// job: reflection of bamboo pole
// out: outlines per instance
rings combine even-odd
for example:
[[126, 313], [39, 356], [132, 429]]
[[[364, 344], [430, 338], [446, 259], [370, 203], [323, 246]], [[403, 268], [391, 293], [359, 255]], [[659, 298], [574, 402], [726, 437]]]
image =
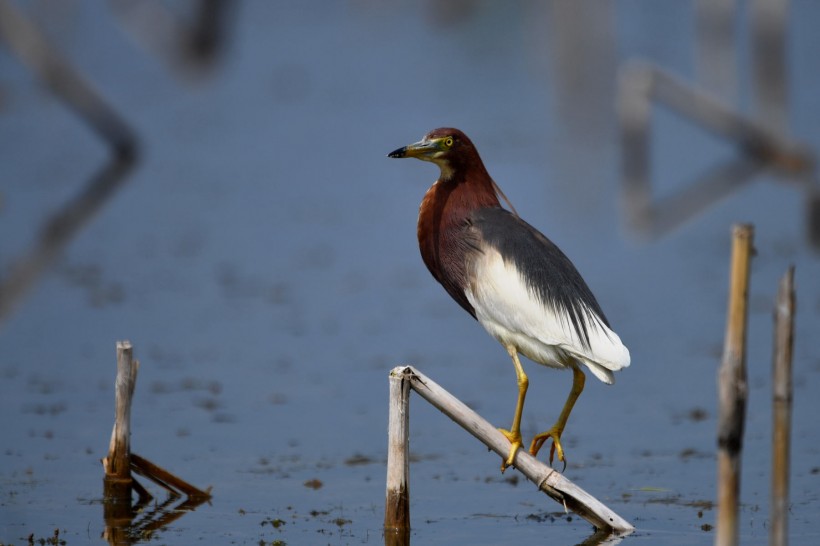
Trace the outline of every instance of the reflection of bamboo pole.
[[738, 97], [738, 82], [736, 32], [737, 4], [736, 0], [696, 0], [694, 4], [696, 19], [696, 67], [700, 83], [727, 103], [735, 103]]
[[[634, 97], [624, 97], [619, 99], [630, 104], [656, 100], [663, 103], [706, 130], [737, 144], [741, 149], [752, 157], [789, 174], [799, 174], [812, 170], [815, 162], [814, 157], [809, 149], [792, 141], [774, 130], [746, 118], [707, 92], [689, 85], [675, 76], [651, 64], [633, 61], [622, 68], [621, 95], [638, 94]], [[628, 118], [636, 109], [631, 105], [622, 115]]]
[[136, 139], [130, 128], [81, 75], [61, 53], [58, 48], [51, 44], [37, 26], [33, 23], [12, 3], [5, 0], [0, 0], [0, 35], [26, 66], [40, 77], [42, 81], [70, 107], [105, 141], [110, 145], [116, 157], [133, 157], [136, 152]]
[[747, 394], [746, 366], [745, 357], [748, 293], [750, 263], [753, 245], [753, 226], [738, 224], [733, 227], [733, 237], [727, 326], [723, 357], [718, 376], [719, 413], [718, 430], [718, 509], [715, 542], [717, 546], [738, 545], [738, 511], [740, 484], [741, 455]]
[[784, 134], [788, 131], [789, 125], [788, 98], [789, 91], [788, 56], [788, 38], [789, 8], [790, 0], [752, 0], [748, 3], [751, 38], [750, 42], [752, 62], [751, 70], [756, 116], [759, 120], [772, 130]]
[[125, 181], [127, 175], [135, 165], [138, 154], [138, 141], [132, 130], [118, 114], [82, 75], [46, 38], [42, 31], [12, 2], [0, 0], [0, 37], [30, 71], [38, 76], [44, 84], [98, 134], [111, 148], [111, 157], [88, 182], [82, 192], [67, 202], [47, 219], [35, 244], [8, 269], [8, 275], [0, 281], [0, 321], [10, 314], [45, 268], [51, 264], [65, 244], [79, 231]]
[[[513, 466], [549, 496], [588, 521], [597, 528], [618, 533], [628, 533], [633, 531], [634, 527], [591, 495], [570, 481], [557, 471], [537, 460], [524, 450], [517, 450]], [[509, 440], [487, 421], [429, 378], [412, 367], [407, 366], [393, 369], [390, 378], [399, 377], [421, 396], [502, 457], [507, 457], [509, 453]], [[403, 390], [398, 387], [390, 393], [400, 394]], [[388, 468], [392, 464], [388, 460]], [[394, 452], [388, 451], [389, 456]]]
[[791, 266], [781, 280], [778, 292], [774, 317], [775, 323], [775, 342], [773, 364], [773, 402], [772, 477], [770, 539], [770, 546], [785, 546], [787, 542], [787, 526], [790, 454], [792, 391], [792, 373], [793, 319], [795, 308], [794, 277], [794, 267]]

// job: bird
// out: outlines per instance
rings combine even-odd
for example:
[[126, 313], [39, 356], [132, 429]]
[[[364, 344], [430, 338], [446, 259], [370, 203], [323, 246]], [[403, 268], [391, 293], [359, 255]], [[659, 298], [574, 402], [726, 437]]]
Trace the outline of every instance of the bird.
[[[488, 172], [471, 140], [461, 130], [444, 127], [428, 132], [421, 140], [390, 152], [389, 158], [415, 158], [436, 164], [440, 170], [439, 177], [426, 192], [419, 207], [417, 234], [421, 257], [429, 271], [451, 297], [505, 348], [515, 368], [518, 393], [511, 427], [498, 429], [510, 442], [509, 456], [502, 460], [501, 471], [513, 465], [517, 451], [523, 446], [520, 426], [529, 380], [519, 359], [520, 354], [536, 363], [554, 368], [569, 368], [573, 375], [572, 387], [557, 420], [551, 428], [534, 436], [528, 451], [535, 457], [544, 443], [551, 440], [549, 462], [552, 467], [555, 454], [566, 469], [566, 459], [561, 438], [574, 405], [584, 388], [587, 371], [606, 384], [614, 384], [614, 372], [630, 366], [630, 352], [610, 325], [595, 297], [569, 258], [546, 236], [522, 219]], [[500, 196], [508, 208], [501, 206]]]

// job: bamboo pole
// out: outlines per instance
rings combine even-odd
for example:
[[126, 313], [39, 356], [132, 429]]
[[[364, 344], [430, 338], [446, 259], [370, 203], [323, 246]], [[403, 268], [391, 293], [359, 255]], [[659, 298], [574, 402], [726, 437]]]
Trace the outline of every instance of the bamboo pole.
[[775, 332], [773, 366], [773, 407], [772, 472], [770, 528], [770, 546], [786, 546], [788, 542], [787, 528], [790, 456], [791, 419], [792, 407], [792, 356], [795, 303], [794, 282], [794, 266], [791, 266], [780, 281], [774, 316], [774, 326]]
[[[110, 442], [108, 454], [102, 461], [105, 471], [106, 497], [110, 497], [108, 493], [110, 487], [112, 492], [127, 485], [127, 497], [130, 503], [131, 480], [130, 469], [130, 426], [131, 404], [139, 366], [139, 362], [133, 359], [133, 349], [130, 341], [120, 341], [116, 343], [117, 357], [117, 375], [115, 383], [115, 421]], [[123, 496], [115, 493], [115, 497]]]
[[410, 527], [409, 510], [409, 383], [404, 373], [394, 373], [402, 369], [397, 367], [391, 372], [389, 380], [390, 397], [389, 404], [389, 423], [386, 500], [385, 518], [384, 523], [385, 530], [401, 530]]
[[723, 356], [718, 375], [719, 412], [718, 431], [718, 507], [715, 546], [734, 546], [738, 544], [738, 513], [742, 443], [747, 395], [746, 365], [745, 356], [747, 313], [750, 261], [753, 250], [753, 226], [745, 224], [735, 224], [732, 233], [733, 237], [727, 326]]
[[115, 420], [107, 456], [102, 459], [105, 474], [104, 479], [104, 519], [107, 527], [106, 534], [114, 543], [119, 543], [124, 536], [122, 530], [130, 524], [134, 515], [131, 502], [133, 482], [130, 470], [130, 426], [131, 404], [139, 366], [139, 362], [133, 359], [133, 350], [130, 341], [120, 341], [116, 343], [117, 359], [117, 375], [115, 383]]
[[[521, 472], [541, 490], [568, 509], [574, 511], [597, 528], [616, 533], [629, 533], [635, 530], [633, 526], [588, 493], [573, 483], [556, 470], [540, 462], [524, 450], [517, 450], [513, 466]], [[509, 453], [509, 440], [488, 422], [432, 380], [411, 366], [401, 366], [391, 370], [391, 377], [399, 377], [421, 396], [500, 456], [506, 458]], [[398, 432], [391, 428], [390, 432], [391, 436]], [[388, 459], [388, 468], [392, 464]]]

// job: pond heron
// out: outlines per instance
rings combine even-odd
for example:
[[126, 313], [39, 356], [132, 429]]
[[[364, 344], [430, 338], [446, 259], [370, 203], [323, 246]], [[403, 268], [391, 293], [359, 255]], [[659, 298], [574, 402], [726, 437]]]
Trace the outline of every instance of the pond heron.
[[[584, 367], [604, 383], [614, 383], [613, 373], [630, 365], [630, 353], [610, 326], [594, 296], [572, 263], [554, 243], [520, 217], [488, 173], [473, 143], [459, 129], [439, 128], [428, 133], [421, 141], [402, 147], [387, 155], [392, 158], [412, 157], [434, 163], [440, 168], [440, 176], [425, 194], [419, 209], [417, 233], [422, 258], [432, 275], [458, 304], [477, 320], [508, 352], [516, 370], [518, 393], [511, 429], [499, 429], [511, 442], [508, 458], [502, 462], [502, 471], [511, 465], [522, 442], [520, 423], [529, 381], [519, 360], [519, 353], [537, 363], [556, 368], [570, 368], [573, 373], [572, 387], [558, 419], [550, 429], [534, 436], [529, 451], [534, 457], [546, 441], [551, 439], [550, 465], [555, 455], [567, 465], [560, 440], [571, 411], [585, 384]], [[502, 208], [499, 197], [503, 198], [510, 210]]]

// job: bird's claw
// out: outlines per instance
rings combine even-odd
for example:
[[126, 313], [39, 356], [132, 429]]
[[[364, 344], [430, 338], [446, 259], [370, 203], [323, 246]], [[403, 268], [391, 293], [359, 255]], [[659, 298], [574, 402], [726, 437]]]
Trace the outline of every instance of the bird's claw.
[[520, 432], [513, 432], [499, 428], [498, 430], [510, 441], [511, 445], [509, 454], [507, 459], [502, 461], [501, 468], [501, 472], [504, 473], [506, 469], [513, 464], [517, 450], [522, 446], [522, 438]]
[[566, 468], [566, 461], [561, 443], [560, 442], [560, 432], [551, 428], [549, 431], [539, 434], [534, 437], [529, 450], [530, 453], [534, 458], [543, 445], [548, 439], [552, 439], [553, 442], [550, 448], [549, 463], [551, 467], [556, 453], [558, 460], [563, 463], [562, 473]]

